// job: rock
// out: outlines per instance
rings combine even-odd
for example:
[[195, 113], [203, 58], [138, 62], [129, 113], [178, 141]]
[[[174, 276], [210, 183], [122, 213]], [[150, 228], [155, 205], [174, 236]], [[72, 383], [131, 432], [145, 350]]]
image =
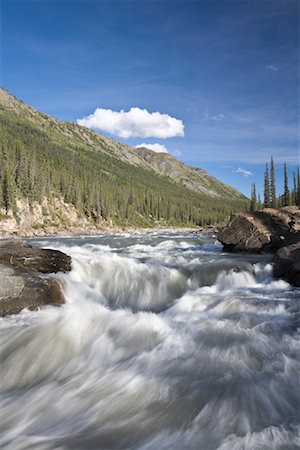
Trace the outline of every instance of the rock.
[[0, 316], [4, 316], [18, 313], [25, 308], [32, 310], [44, 305], [59, 305], [64, 303], [64, 297], [58, 281], [52, 278], [42, 278], [35, 273], [30, 273], [29, 271], [21, 269], [16, 269], [0, 263]]
[[300, 240], [300, 209], [295, 206], [278, 209], [274, 209], [270, 208], [249, 213], [241, 213], [233, 217], [228, 226], [223, 229], [218, 235], [218, 240], [223, 244], [225, 249], [231, 251], [269, 252], [274, 252], [282, 247], [296, 242]]
[[282, 278], [294, 285], [300, 287], [300, 242], [284, 247], [278, 250], [275, 254], [273, 258], [273, 272], [275, 277]]
[[0, 251], [5, 248], [13, 250], [18, 250], [21, 248], [31, 248], [27, 241], [18, 239], [16, 240], [6, 240], [0, 241]]
[[58, 280], [42, 274], [54, 273], [61, 271], [66, 272], [71, 269], [71, 258], [60, 251], [44, 249], [32, 248], [26, 241], [17, 240], [13, 241], [5, 241], [0, 243], [0, 316], [19, 313], [22, 309], [27, 308], [32, 310], [44, 305], [59, 305], [65, 302], [61, 287]]
[[60, 271], [65, 272], [70, 271], [71, 267], [71, 257], [57, 250], [33, 248], [24, 241], [9, 241], [0, 245], [0, 261], [15, 267], [21, 268], [37, 272], [46, 273], [55, 273]]

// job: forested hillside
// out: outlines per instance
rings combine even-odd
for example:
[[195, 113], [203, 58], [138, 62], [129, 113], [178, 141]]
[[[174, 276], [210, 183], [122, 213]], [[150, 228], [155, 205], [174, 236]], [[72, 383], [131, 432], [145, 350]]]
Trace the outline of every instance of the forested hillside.
[[118, 225], [149, 226], [160, 223], [174, 225], [204, 225], [221, 222], [232, 213], [246, 208], [248, 203], [244, 196], [235, 193], [232, 199], [221, 191], [212, 196], [194, 192], [155, 171], [151, 166], [131, 148], [78, 125], [59, 121], [36, 111], [1, 89], [0, 98], [1, 147], [0, 184], [0, 204], [4, 215], [13, 214], [18, 218], [17, 198], [27, 198], [32, 208], [35, 202], [42, 203], [43, 199], [61, 198], [66, 202], [75, 206], [79, 217], [83, 217], [94, 223], [106, 221]]

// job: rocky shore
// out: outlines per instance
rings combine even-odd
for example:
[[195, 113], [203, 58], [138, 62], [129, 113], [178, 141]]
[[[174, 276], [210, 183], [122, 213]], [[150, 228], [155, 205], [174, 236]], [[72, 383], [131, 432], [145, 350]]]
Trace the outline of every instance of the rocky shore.
[[274, 254], [273, 261], [273, 268], [274, 276], [282, 278], [295, 285], [300, 287], [300, 207], [292, 206], [279, 209], [267, 208], [261, 211], [242, 213], [235, 215], [224, 229], [219, 232], [218, 239], [223, 245], [225, 250], [235, 252], [270, 253]]
[[26, 308], [33, 310], [43, 305], [58, 305], [64, 303], [64, 298], [61, 286], [58, 281], [49, 275], [60, 271], [65, 272], [71, 270], [71, 258], [63, 253], [55, 250], [33, 248], [25, 241], [15, 240], [17, 241], [3, 241], [0, 245], [0, 316], [2, 316], [19, 313], [22, 309]]

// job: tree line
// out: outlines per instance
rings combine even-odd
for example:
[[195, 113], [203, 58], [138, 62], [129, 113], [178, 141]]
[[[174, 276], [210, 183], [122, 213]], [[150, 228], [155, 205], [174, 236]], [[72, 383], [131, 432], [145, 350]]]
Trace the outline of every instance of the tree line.
[[284, 185], [283, 194], [277, 195], [276, 177], [273, 157], [271, 157], [270, 164], [266, 163], [264, 175], [264, 185], [263, 202], [261, 199], [259, 194], [257, 195], [256, 186], [254, 182], [251, 187], [251, 195], [250, 210], [252, 211], [264, 208], [275, 208], [289, 206], [293, 205], [300, 206], [300, 175], [299, 166], [293, 173], [292, 185], [291, 189], [289, 184], [287, 165], [285, 162], [283, 165], [283, 175]]

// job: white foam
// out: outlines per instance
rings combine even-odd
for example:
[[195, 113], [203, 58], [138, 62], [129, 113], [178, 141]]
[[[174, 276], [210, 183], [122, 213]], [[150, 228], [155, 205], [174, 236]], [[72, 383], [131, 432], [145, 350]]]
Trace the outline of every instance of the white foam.
[[271, 264], [261, 262], [254, 264], [220, 255], [220, 245], [198, 246], [186, 231], [180, 238], [165, 231], [139, 234], [139, 241], [132, 235], [105, 237], [105, 242], [78, 240], [74, 246], [71, 242], [56, 247], [72, 255], [72, 272], [58, 275], [64, 281], [67, 303], [60, 308], [48, 307], [36, 312], [23, 311], [20, 315], [0, 320], [1, 382], [1, 422], [0, 447], [6, 450], [91, 448], [170, 449], [178, 450], [187, 449], [251, 450], [293, 448], [299, 447], [299, 404], [300, 338], [296, 323], [299, 306], [296, 290], [282, 280], [273, 280]]

